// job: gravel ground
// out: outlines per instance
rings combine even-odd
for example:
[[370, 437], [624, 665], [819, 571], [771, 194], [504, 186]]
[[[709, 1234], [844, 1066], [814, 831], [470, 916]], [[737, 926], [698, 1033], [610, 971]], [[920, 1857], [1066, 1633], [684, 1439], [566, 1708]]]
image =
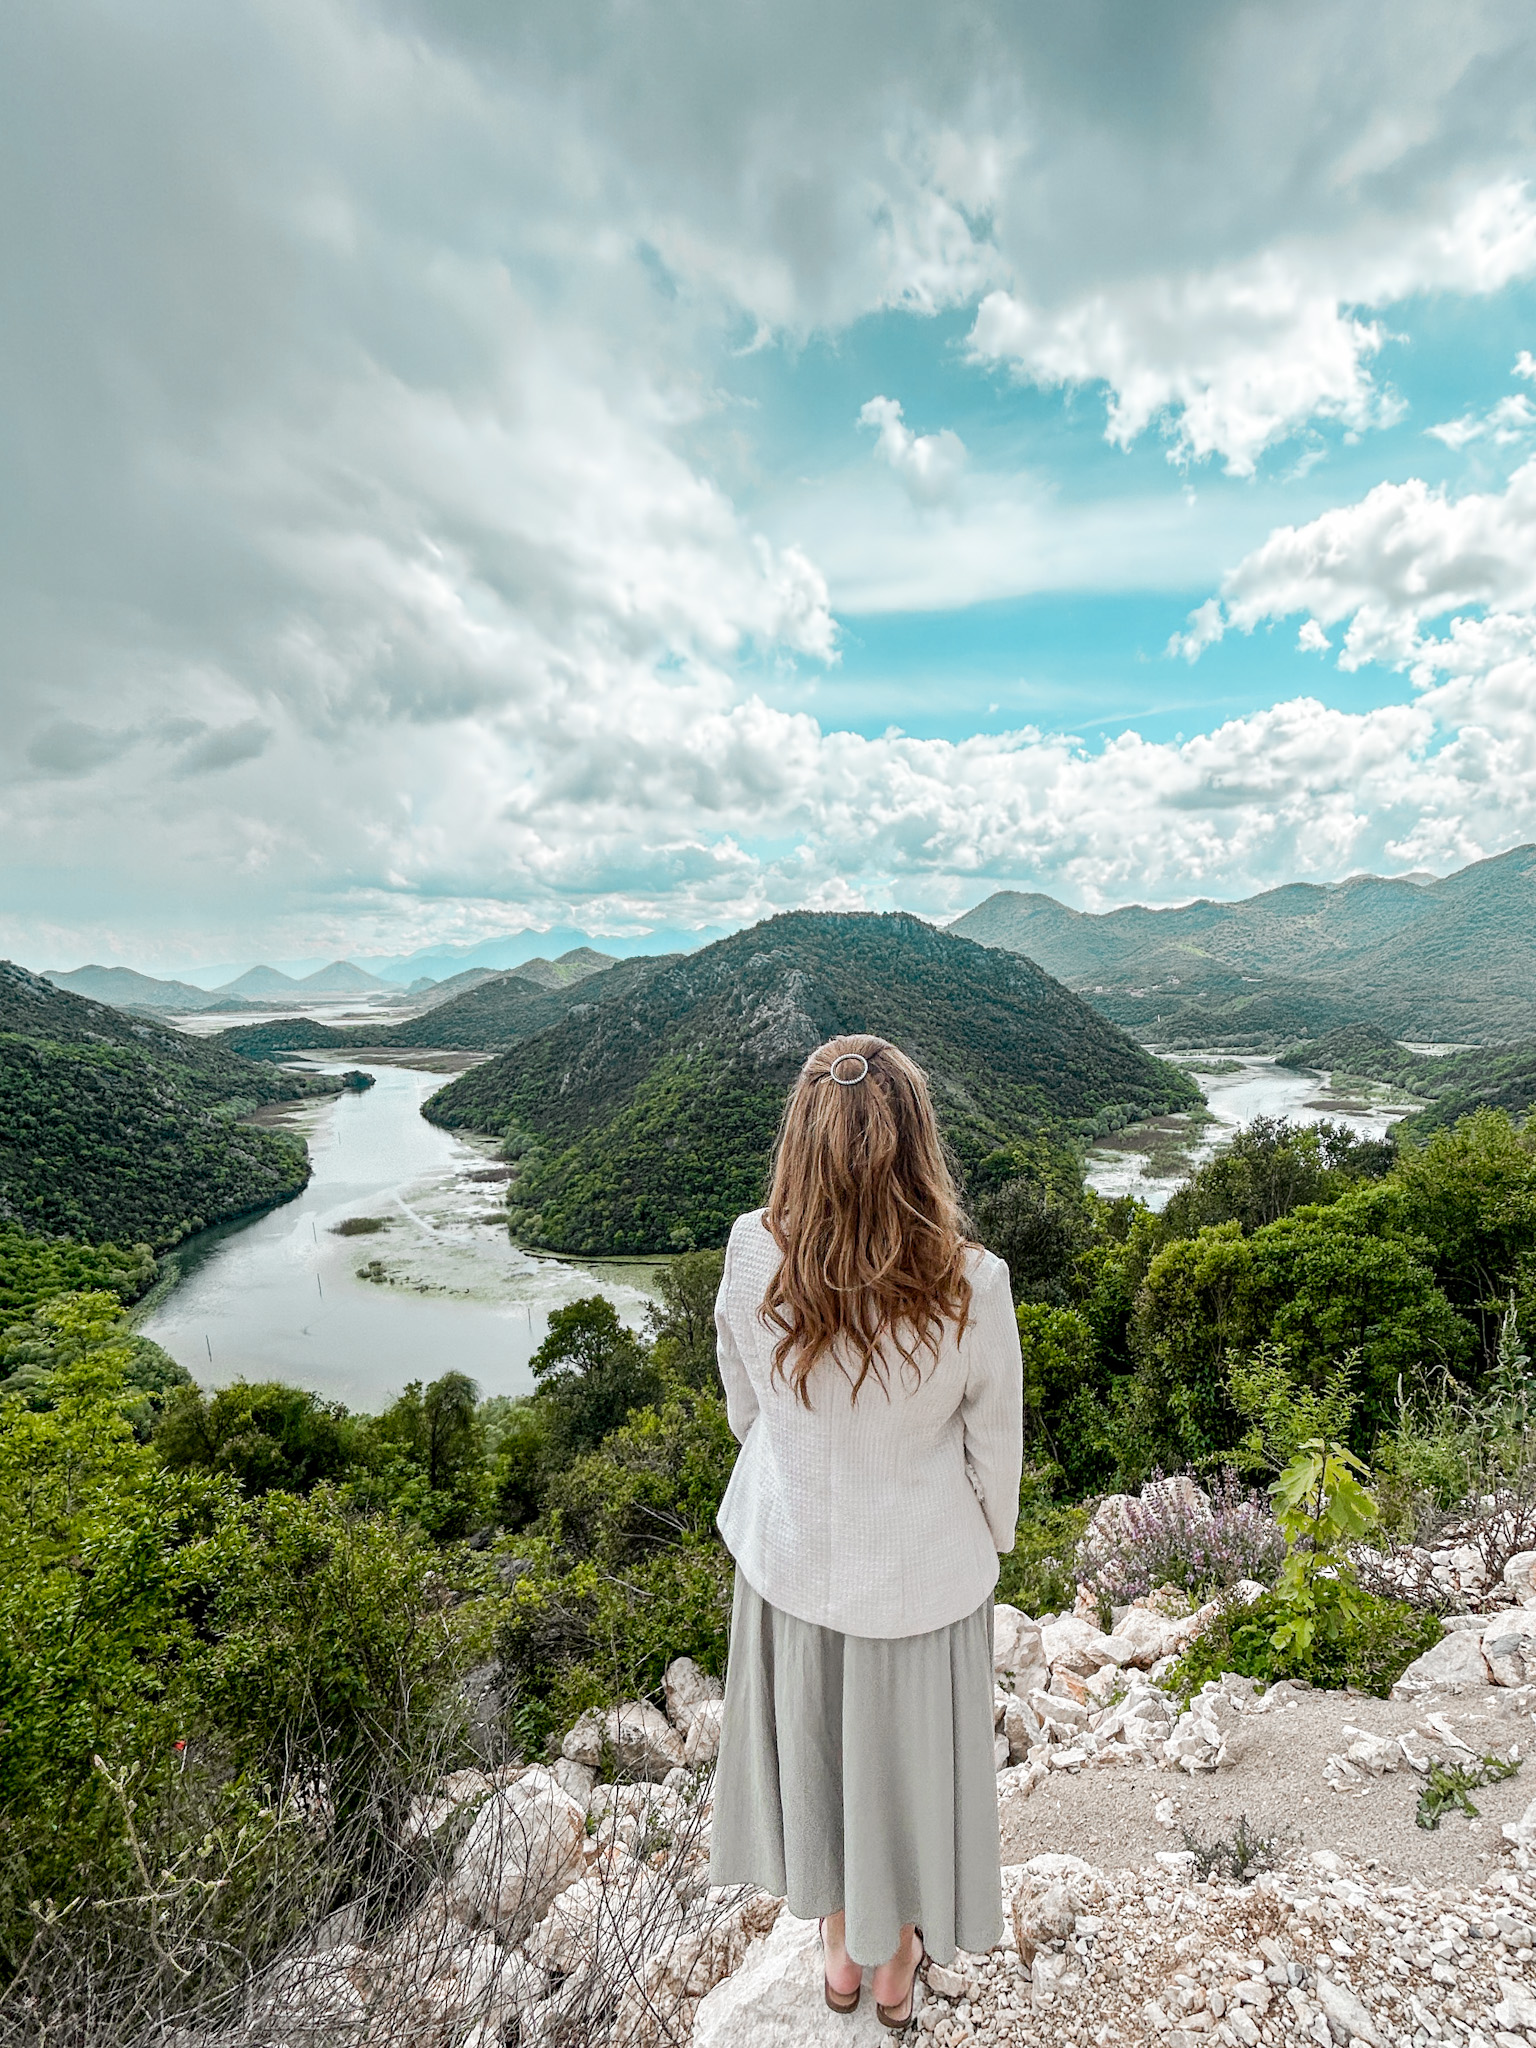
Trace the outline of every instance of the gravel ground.
[[[1474, 1795], [1481, 1819], [1449, 1813], [1433, 1833], [1417, 1827], [1415, 1818], [1422, 1779], [1404, 1764], [1388, 1775], [1361, 1778], [1362, 1790], [1333, 1791], [1324, 1774], [1326, 1758], [1349, 1748], [1345, 1725], [1383, 1736], [1407, 1735], [1422, 1750], [1447, 1759], [1456, 1751], [1425, 1722], [1436, 1713], [1477, 1753], [1536, 1750], [1536, 1694], [1489, 1687], [1473, 1694], [1399, 1703], [1340, 1693], [1306, 1693], [1268, 1711], [1242, 1713], [1229, 1742], [1230, 1762], [1217, 1771], [1190, 1775], [1179, 1769], [1123, 1765], [1053, 1773], [1030, 1797], [1003, 1800], [1003, 1862], [1017, 1865], [1042, 1852], [1067, 1852], [1107, 1870], [1148, 1864], [1158, 1851], [1179, 1850], [1185, 1825], [1203, 1840], [1226, 1832], [1241, 1813], [1288, 1858], [1319, 1849], [1336, 1851], [1400, 1877], [1476, 1885], [1498, 1866], [1501, 1824], [1518, 1818], [1536, 1796], [1536, 1764]], [[1154, 1809], [1168, 1798], [1175, 1802], [1172, 1827], [1160, 1823]]]
[[1386, 1882], [1380, 1872], [1321, 1850], [1239, 1887], [1229, 1881], [1192, 1885], [1164, 1869], [1019, 1873], [1018, 1903], [1025, 1925], [1060, 1925], [1066, 1937], [1030, 1945], [1032, 1969], [1007, 1945], [984, 1957], [959, 1957], [954, 1971], [931, 1970], [917, 2025], [935, 2048], [1061, 2048], [1155, 2043], [1161, 2048], [1278, 2048], [1285, 2043], [1344, 2048], [1530, 2048], [1536, 2041], [1536, 1903], [1531, 1878], [1499, 1870], [1475, 1887]]

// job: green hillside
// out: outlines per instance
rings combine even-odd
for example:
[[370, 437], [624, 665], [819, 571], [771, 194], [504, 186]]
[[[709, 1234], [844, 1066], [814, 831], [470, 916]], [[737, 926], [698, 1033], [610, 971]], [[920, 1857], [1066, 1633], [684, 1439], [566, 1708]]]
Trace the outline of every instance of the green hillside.
[[1028, 961], [955, 938], [911, 917], [799, 913], [779, 917], [693, 954], [644, 966], [626, 985], [618, 968], [586, 985], [588, 999], [564, 1019], [432, 1096], [424, 1113], [445, 1126], [507, 1135], [522, 1154], [512, 1192], [515, 1227], [531, 1242], [568, 1251], [639, 1252], [721, 1242], [734, 1216], [761, 1199], [765, 1167], [785, 1092], [807, 1053], [832, 1034], [863, 1029], [890, 1038], [922, 1062], [962, 1170], [973, 1176], [987, 1155], [1038, 1132], [1086, 1137], [1147, 1115], [1194, 1107], [1201, 1098], [1188, 1077], [1159, 1062]]
[[309, 1178], [303, 1143], [281, 1132], [253, 1128], [238, 1120], [263, 1104], [334, 1091], [337, 1083], [277, 1072], [204, 1042], [75, 995], [7, 962], [0, 964], [0, 1221], [35, 1235], [164, 1249], [198, 1228], [292, 1196]]
[[1413, 1130], [1451, 1127], [1462, 1117], [1481, 1107], [1501, 1109], [1518, 1120], [1536, 1104], [1536, 1040], [1499, 1047], [1478, 1047], [1438, 1057], [1415, 1053], [1375, 1027], [1354, 1025], [1292, 1048], [1279, 1057], [1282, 1065], [1386, 1084], [1425, 1100], [1429, 1106], [1411, 1120]]
[[1536, 1035], [1536, 846], [1523, 846], [1442, 879], [1357, 877], [1335, 886], [1292, 885], [1235, 903], [1199, 902], [1166, 910], [1132, 906], [1101, 914], [1078, 913], [1044, 895], [999, 891], [950, 928], [983, 944], [1025, 953], [1127, 1027], [1177, 1045], [1224, 1043], [1280, 1044], [1364, 1020], [1394, 1037], [1485, 1042]]

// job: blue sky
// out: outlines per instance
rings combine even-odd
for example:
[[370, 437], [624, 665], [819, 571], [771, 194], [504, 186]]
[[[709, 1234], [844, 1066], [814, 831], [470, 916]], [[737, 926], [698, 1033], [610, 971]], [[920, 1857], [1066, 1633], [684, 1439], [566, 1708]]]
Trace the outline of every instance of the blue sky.
[[238, 959], [397, 955], [549, 927], [606, 935], [730, 928], [793, 905], [956, 914], [999, 887], [1042, 888], [1085, 908], [1464, 864], [1536, 835], [1536, 49], [1528, 8], [1498, 0], [1218, 4], [751, 1], [708, 19], [666, 0], [508, 9], [485, 0], [62, 1], [0, 23], [0, 194], [19, 291], [0, 330], [0, 950], [39, 968], [111, 960], [171, 973]]

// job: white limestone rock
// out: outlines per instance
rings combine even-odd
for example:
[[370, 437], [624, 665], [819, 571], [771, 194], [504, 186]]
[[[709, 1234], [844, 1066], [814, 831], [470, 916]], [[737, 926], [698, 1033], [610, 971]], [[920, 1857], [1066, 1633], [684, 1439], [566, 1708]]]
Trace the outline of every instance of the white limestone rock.
[[1407, 1667], [1392, 1688], [1390, 1696], [1395, 1699], [1410, 1699], [1430, 1691], [1461, 1691], [1486, 1686], [1490, 1681], [1476, 1631], [1458, 1631], [1446, 1635]]
[[1351, 1989], [1331, 1976], [1319, 1973], [1316, 1978], [1316, 2000], [1329, 2019], [1337, 2024], [1351, 2040], [1358, 2039], [1365, 2041], [1372, 2048], [1384, 2048], [1383, 2037], [1365, 2006]]
[[1125, 1611], [1115, 1623], [1112, 1637], [1126, 1648], [1126, 1654], [1116, 1661], [1144, 1669], [1176, 1649], [1178, 1639], [1178, 1624], [1141, 1606], [1132, 1606]]
[[704, 1672], [691, 1657], [683, 1656], [669, 1662], [663, 1677], [663, 1685], [667, 1716], [679, 1733], [686, 1737], [696, 1709], [703, 1703], [723, 1700], [725, 1690], [720, 1680]]
[[684, 1748], [684, 1762], [690, 1768], [714, 1761], [718, 1752], [723, 1724], [724, 1700], [711, 1698], [699, 1701], [693, 1709]]
[[591, 1800], [597, 1781], [595, 1769], [563, 1755], [549, 1767], [551, 1776], [567, 1794], [585, 1809]]
[[1512, 1688], [1536, 1682], [1536, 1611], [1522, 1607], [1495, 1615], [1481, 1632], [1480, 1643], [1482, 1658], [1495, 1685]]
[[[832, 2012], [824, 2003], [822, 1951], [816, 1922], [796, 1920], [786, 1910], [780, 1914], [771, 1932], [748, 1951], [744, 1964], [700, 2001], [694, 2018], [693, 2048], [888, 2048], [892, 2036], [878, 2021], [868, 1989], [851, 2017]], [[914, 1996], [920, 2012], [923, 1993], [920, 1979]]]
[[1047, 1685], [1049, 1669], [1042, 1645], [1040, 1628], [1034, 1620], [1007, 1603], [998, 1603], [993, 1609], [993, 1654], [994, 1670], [1005, 1689], [1023, 1695], [1033, 1688]]
[[568, 1759], [599, 1771], [608, 1756], [622, 1776], [657, 1781], [685, 1761], [684, 1743], [663, 1714], [648, 1702], [632, 1701], [606, 1711], [588, 1710], [567, 1733], [562, 1743], [562, 1754]]
[[582, 1873], [586, 1812], [544, 1769], [535, 1769], [482, 1803], [445, 1884], [446, 1909], [464, 1925], [506, 1927], [520, 1917], [536, 1919], [554, 1897]]
[[1064, 1669], [1086, 1678], [1105, 1664], [1128, 1661], [1128, 1656], [1115, 1656], [1115, 1650], [1122, 1647], [1128, 1653], [1129, 1645], [1115, 1644], [1095, 1624], [1069, 1614], [1044, 1626], [1040, 1632], [1042, 1647], [1046, 1661], [1053, 1671]]
[[1007, 1743], [1009, 1763], [1017, 1765], [1024, 1762], [1032, 1749], [1039, 1745], [1044, 1738], [1039, 1718], [1024, 1700], [1010, 1695], [1005, 1705], [1002, 1721], [1002, 1731]]

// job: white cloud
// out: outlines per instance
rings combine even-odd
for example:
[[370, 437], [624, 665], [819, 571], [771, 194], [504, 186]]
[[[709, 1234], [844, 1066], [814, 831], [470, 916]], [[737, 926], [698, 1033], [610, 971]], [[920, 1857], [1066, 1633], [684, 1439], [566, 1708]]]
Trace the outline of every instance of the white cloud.
[[1184, 633], [1171, 636], [1166, 654], [1181, 656], [1190, 663], [1195, 662], [1206, 648], [1222, 638], [1225, 629], [1221, 604], [1218, 599], [1209, 599], [1189, 615], [1188, 628]]
[[[1220, 626], [1249, 631], [1264, 621], [1303, 613], [1321, 629], [1348, 619], [1339, 665], [1354, 669], [1369, 661], [1408, 663], [1421, 653], [1424, 622], [1471, 607], [1498, 613], [1526, 613], [1536, 606], [1536, 459], [1516, 469], [1503, 491], [1451, 495], [1418, 479], [1378, 486], [1355, 504], [1334, 509], [1303, 526], [1279, 528], [1227, 576], [1222, 587], [1223, 609]], [[1207, 642], [1211, 638], [1209, 605], [1202, 607]]]
[[1126, 447], [1154, 424], [1162, 425], [1177, 460], [1221, 456], [1230, 474], [1249, 475], [1265, 449], [1319, 418], [1358, 432], [1402, 418], [1402, 402], [1373, 380], [1371, 364], [1385, 337], [1381, 321], [1361, 319], [1357, 308], [1380, 307], [1431, 289], [1483, 294], [1536, 271], [1536, 200], [1525, 185], [1501, 179], [1468, 196], [1454, 211], [1383, 244], [1346, 229], [1335, 237], [1283, 241], [1244, 261], [1214, 268], [1146, 271], [1053, 306], [1038, 305], [1016, 290], [996, 290], [982, 302], [970, 339], [976, 358], [1009, 363], [1020, 376], [1044, 385], [1103, 384], [1108, 390], [1106, 439]]
[[931, 506], [952, 498], [966, 464], [966, 449], [960, 438], [947, 427], [934, 434], [916, 435], [904, 424], [902, 404], [884, 396], [876, 396], [865, 403], [858, 416], [860, 425], [879, 429], [874, 452], [891, 468], [914, 503]]
[[1506, 395], [1482, 415], [1466, 414], [1455, 420], [1437, 424], [1426, 429], [1426, 433], [1457, 451], [1475, 440], [1486, 437], [1501, 445], [1513, 444], [1525, 438], [1536, 425], [1536, 407], [1523, 393]]
[[[5, 16], [0, 121], [29, 174], [10, 263], [28, 288], [0, 338], [0, 397], [14, 505], [0, 569], [6, 943], [34, 958], [385, 949], [524, 922], [720, 922], [793, 901], [957, 903], [996, 881], [1034, 879], [1078, 897], [1184, 894], [1386, 861], [1469, 857], [1530, 828], [1528, 644], [1452, 629], [1416, 702], [1354, 718], [1299, 699], [1175, 746], [1125, 736], [1096, 754], [1059, 735], [869, 740], [763, 704], [742, 679], [752, 661], [817, 669], [837, 653], [829, 596], [888, 609], [1038, 589], [1208, 587], [1204, 564], [1272, 523], [1256, 491], [1246, 511], [1145, 501], [1067, 503], [1035, 473], [991, 476], [951, 430], [917, 436], [891, 398], [864, 410], [902, 495], [861, 464], [796, 500], [721, 369], [756, 334], [828, 345], [870, 314], [981, 305], [973, 349], [1042, 383], [1105, 385], [1112, 439], [1166, 427], [1176, 453], [1242, 468], [1314, 416], [1362, 429], [1387, 416], [1380, 309], [1415, 291], [1483, 292], [1531, 271], [1534, 218], [1525, 186], [1531, 41], [1520, 10], [1404, 2], [1389, 40], [1365, 11], [1196, 5], [1132, 27], [1112, 10], [790, 0], [725, 10], [705, 35], [687, 11], [640, 0], [591, 25], [567, 6], [445, 7], [433, 0], [230, 0], [206, 35], [170, 0], [113, 10], [60, 0]], [[1482, 505], [1405, 485], [1264, 541], [1181, 643], [1296, 609], [1317, 632], [1347, 618], [1346, 659], [1380, 649], [1427, 661], [1421, 623], [1441, 609], [1525, 603], [1532, 483]]]

